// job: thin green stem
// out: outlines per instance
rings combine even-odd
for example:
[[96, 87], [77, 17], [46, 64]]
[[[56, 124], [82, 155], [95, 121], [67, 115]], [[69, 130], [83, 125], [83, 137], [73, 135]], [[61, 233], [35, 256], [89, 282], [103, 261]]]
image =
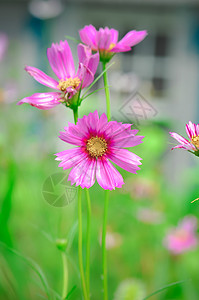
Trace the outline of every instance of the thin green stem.
[[108, 83], [108, 79], [106, 67], [106, 63], [104, 62], [102, 62], [102, 67], [104, 72], [103, 75], [104, 83], [105, 91], [106, 99], [107, 115], [108, 121], [112, 120], [111, 119], [111, 115], [110, 102], [110, 95]]
[[89, 300], [86, 288], [86, 285], [84, 273], [83, 264], [82, 247], [82, 215], [81, 198], [82, 190], [80, 186], [78, 189], [78, 224], [79, 237], [78, 235], [78, 250], [79, 262], [80, 274], [82, 287], [84, 298], [84, 300]]
[[74, 121], [76, 125], [78, 118], [78, 107], [76, 107], [74, 108], [73, 109]]
[[109, 196], [109, 191], [107, 190], [106, 189], [105, 194], [104, 212], [103, 219], [102, 237], [102, 260], [103, 278], [103, 284], [104, 296], [104, 300], [108, 300], [108, 292], [107, 275], [107, 264], [106, 247], [106, 237], [107, 219], [108, 212]]
[[91, 214], [91, 204], [89, 191], [86, 187], [85, 192], [86, 192], [87, 206], [87, 226], [86, 243], [86, 282], [88, 297], [90, 294], [90, 232]]
[[62, 256], [63, 270], [63, 286], [62, 295], [62, 299], [65, 299], [67, 295], [68, 283], [68, 272], [67, 259], [66, 254], [63, 250], [62, 252]]

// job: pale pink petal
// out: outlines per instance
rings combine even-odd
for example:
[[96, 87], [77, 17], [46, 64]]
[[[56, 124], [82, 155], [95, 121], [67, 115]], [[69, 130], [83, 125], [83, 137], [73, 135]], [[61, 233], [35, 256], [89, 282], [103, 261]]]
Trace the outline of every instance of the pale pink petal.
[[112, 190], [116, 188], [121, 188], [124, 183], [121, 175], [106, 158], [102, 157], [97, 159], [96, 176], [98, 183], [103, 189], [107, 190]]
[[90, 71], [94, 74], [95, 74], [98, 67], [99, 61], [99, 54], [97, 51], [97, 53], [91, 56], [88, 62], [88, 67]]
[[96, 39], [97, 31], [93, 25], [87, 25], [89, 26], [85, 26], [83, 29], [79, 30], [79, 34], [81, 39], [83, 43], [89, 46], [93, 49], [96, 49], [97, 43], [96, 44]]
[[85, 160], [87, 156], [87, 154], [79, 147], [77, 148], [70, 149], [54, 154], [57, 156], [55, 160], [60, 161], [62, 162], [57, 166], [62, 167], [63, 167], [63, 170], [71, 168], [75, 166], [83, 160]]
[[57, 81], [49, 76], [45, 74], [45, 73], [38, 69], [34, 67], [28, 66], [26, 66], [25, 69], [28, 73], [30, 75], [37, 81], [42, 84], [49, 87], [54, 89], [58, 89], [58, 81]]
[[112, 28], [111, 30], [110, 28], [111, 38], [111, 43], [116, 44], [117, 44], [118, 40], [118, 31]]
[[97, 41], [98, 49], [103, 50], [108, 50], [110, 46], [111, 42], [112, 35], [109, 29], [107, 28], [109, 27], [105, 27], [105, 29], [102, 28], [101, 27], [97, 33]]
[[68, 179], [68, 180], [71, 181], [72, 186], [75, 182], [77, 187], [78, 186], [80, 185], [83, 188], [89, 188], [94, 184], [95, 180], [96, 161], [96, 160], [97, 159], [88, 157], [85, 159], [73, 168], [70, 173]]
[[65, 131], [64, 132], [60, 132], [60, 134], [59, 138], [64, 141], [70, 144], [76, 145], [79, 146], [83, 146], [84, 144], [84, 143], [81, 137], [76, 137], [78, 136], [74, 135], [70, 132], [70, 128], [68, 127], [64, 127]]
[[125, 149], [121, 149], [111, 148], [111, 150], [110, 154], [107, 154], [107, 157], [117, 165], [127, 171], [132, 173], [136, 174], [137, 170], [138, 170], [141, 169], [137, 166], [142, 164], [141, 163], [140, 160], [142, 159], [135, 154]]
[[178, 134], [174, 132], [170, 132], [170, 135], [179, 142], [181, 143], [179, 144], [181, 144], [189, 150], [193, 150], [193, 147], [190, 142], [183, 137]]
[[19, 105], [24, 104], [22, 103], [27, 103], [39, 109], [41, 109], [45, 110], [50, 109], [60, 104], [61, 102], [59, 101], [63, 98], [62, 97], [61, 93], [57, 92], [52, 92], [48, 93], [36, 93], [29, 97], [24, 98], [17, 103]]
[[128, 49], [134, 46], [139, 43], [147, 36], [147, 32], [146, 30], [142, 31], [138, 31], [135, 30], [128, 32], [116, 45], [111, 51], [116, 52], [129, 51]]
[[128, 136], [124, 134], [123, 137], [118, 135], [118, 136], [113, 137], [111, 140], [113, 146], [116, 147], [123, 147], [121, 148], [133, 147], [142, 143], [143, 141], [144, 136], [137, 136], [133, 134], [135, 133], [129, 133], [129, 136]]
[[188, 135], [190, 139], [195, 136], [197, 136], [197, 128], [195, 124], [190, 121], [189, 120], [189, 124], [186, 124], [186, 129], [187, 135]]
[[64, 79], [72, 77], [73, 78], [75, 74], [75, 70], [73, 58], [72, 53], [67, 41], [65, 39], [64, 43], [62, 40], [58, 45], [58, 43], [54, 44], [54, 42], [51, 47], [47, 49], [47, 56], [52, 69], [59, 79]]
[[106, 115], [104, 112], [99, 119], [97, 130], [100, 134], [100, 131], [102, 134], [102, 130], [104, 127], [105, 126], [108, 124], [108, 120]]
[[190, 150], [190, 151], [195, 149], [191, 149], [188, 147], [187, 149], [187, 146], [178, 145], [172, 148], [171, 149], [171, 150], [175, 149], [179, 149]]
[[88, 61], [88, 60], [92, 54], [91, 48], [87, 46], [82, 44], [78, 44], [77, 49], [78, 56], [79, 62], [85, 65], [87, 65]]
[[94, 79], [94, 75], [86, 66], [81, 63], [79, 63], [79, 67], [77, 73], [78, 78], [81, 80], [82, 84], [82, 86], [80, 87], [84, 88], [88, 86], [92, 83]]
[[199, 124], [196, 125], [196, 131], [198, 137], [199, 135]]
[[81, 63], [87, 67], [93, 74], [95, 74], [99, 63], [99, 54], [98, 52], [95, 54], [93, 56], [90, 48], [82, 44], [79, 44], [77, 49], [78, 53], [79, 63]]

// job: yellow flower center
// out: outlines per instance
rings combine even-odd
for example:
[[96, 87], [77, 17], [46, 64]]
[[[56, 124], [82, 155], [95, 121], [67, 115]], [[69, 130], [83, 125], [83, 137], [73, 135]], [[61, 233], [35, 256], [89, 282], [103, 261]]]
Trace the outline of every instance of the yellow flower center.
[[103, 155], [107, 150], [107, 143], [104, 138], [99, 137], [95, 136], [97, 137], [91, 137], [87, 142], [87, 147], [86, 145], [87, 150], [92, 157], [96, 157], [96, 158]]
[[194, 136], [193, 138], [192, 136], [191, 142], [195, 147], [199, 148], [199, 136]]
[[58, 89], [59, 89], [64, 92], [69, 87], [71, 87], [75, 89], [78, 87], [81, 82], [79, 78], [77, 77], [73, 78], [69, 78], [67, 79], [66, 77], [66, 80], [61, 79], [59, 82]]
[[111, 43], [108, 49], [108, 51], [110, 51], [114, 48], [116, 44], [115, 43]]

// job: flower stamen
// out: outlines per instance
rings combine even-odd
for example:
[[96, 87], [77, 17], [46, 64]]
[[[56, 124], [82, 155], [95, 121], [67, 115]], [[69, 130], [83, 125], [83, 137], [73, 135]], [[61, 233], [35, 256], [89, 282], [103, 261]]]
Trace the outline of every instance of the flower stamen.
[[191, 143], [197, 148], [199, 148], [199, 136], [194, 136], [193, 138], [192, 136]]
[[111, 43], [108, 49], [106, 50], [110, 51], [117, 45], [115, 43]]
[[70, 87], [76, 89], [79, 85], [81, 82], [79, 78], [77, 77], [73, 78], [66, 78], [65, 80], [61, 79], [59, 82], [58, 89], [59, 89], [63, 92], [67, 90], [66, 89]]
[[87, 142], [86, 148], [91, 157], [96, 157], [96, 158], [101, 156], [105, 154], [107, 150], [107, 143], [105, 139], [95, 136], [97, 137], [91, 137]]

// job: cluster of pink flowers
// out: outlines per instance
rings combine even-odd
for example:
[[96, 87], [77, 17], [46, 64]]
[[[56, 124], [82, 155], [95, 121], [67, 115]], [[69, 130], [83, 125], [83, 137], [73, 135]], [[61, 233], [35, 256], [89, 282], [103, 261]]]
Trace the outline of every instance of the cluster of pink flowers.
[[[99, 184], [102, 188], [111, 190], [117, 187], [121, 188], [124, 183], [121, 175], [113, 166], [110, 162], [110, 160], [122, 168], [132, 173], [136, 173], [139, 168], [141, 158], [134, 154], [124, 148], [138, 145], [142, 142], [143, 136], [136, 136], [138, 130], [131, 130], [131, 124], [124, 124], [114, 121], [108, 122], [106, 115], [99, 116], [97, 111], [93, 112], [79, 120], [76, 125], [70, 123], [60, 135], [60, 139], [78, 147], [57, 153], [57, 159], [62, 162], [58, 165], [64, 169], [72, 168], [68, 178], [72, 184], [80, 185], [83, 188], [90, 188], [94, 183], [96, 178]], [[124, 36], [122, 40], [118, 42], [118, 30], [106, 28], [100, 28], [98, 32], [92, 25], [88, 25], [79, 31], [80, 37], [84, 44], [79, 44], [77, 48], [79, 63], [76, 73], [73, 58], [70, 48], [66, 40], [52, 45], [47, 51], [47, 55], [50, 65], [58, 80], [54, 79], [35, 67], [27, 66], [24, 68], [35, 80], [42, 84], [55, 90], [54, 92], [38, 93], [34, 94], [19, 101], [18, 104], [28, 103], [33, 106], [43, 110], [50, 109], [62, 103], [74, 110], [81, 104], [81, 90], [90, 85], [93, 81], [98, 66], [99, 60], [106, 62], [110, 60], [114, 53], [119, 52], [125, 52], [131, 50], [131, 47], [137, 44], [144, 39], [147, 34], [147, 31], [131, 31]]]

